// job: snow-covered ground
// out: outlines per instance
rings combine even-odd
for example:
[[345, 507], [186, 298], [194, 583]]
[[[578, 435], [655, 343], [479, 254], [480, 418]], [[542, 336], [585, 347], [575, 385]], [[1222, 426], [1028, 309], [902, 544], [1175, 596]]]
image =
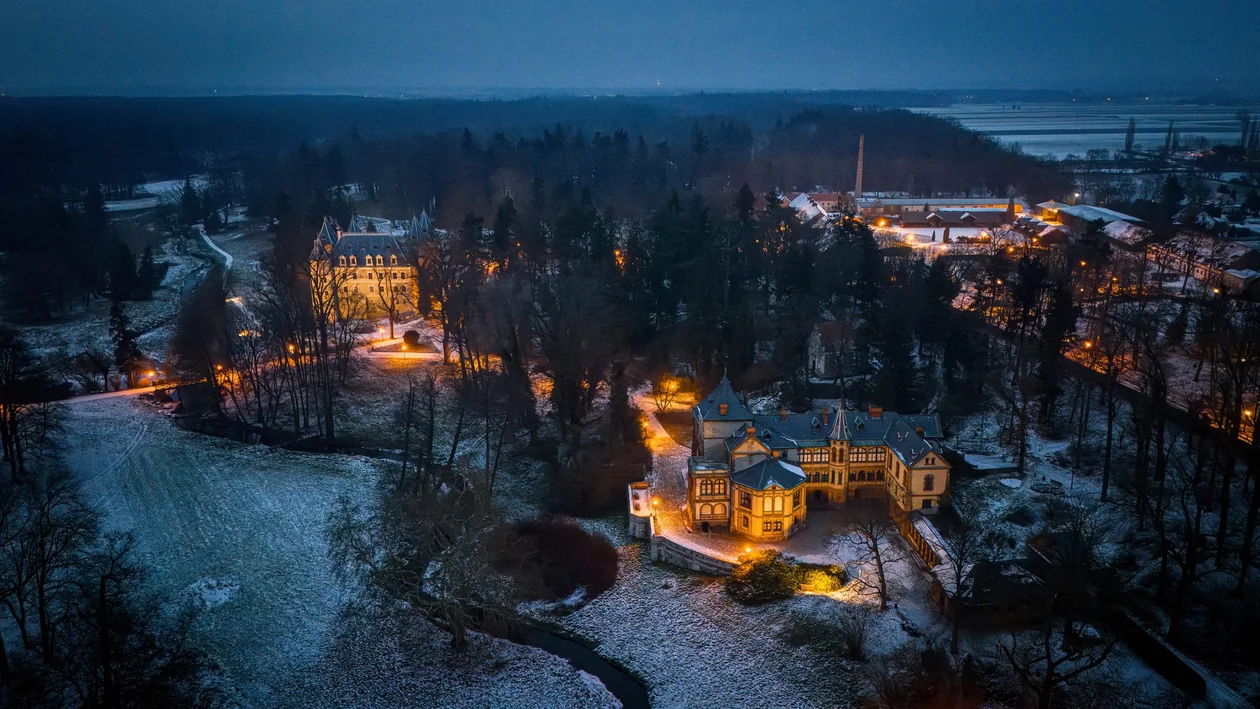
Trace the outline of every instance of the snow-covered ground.
[[181, 431], [157, 405], [144, 398], [119, 397], [81, 403], [68, 409], [66, 459], [87, 500], [105, 510], [106, 528], [134, 531], [139, 552], [153, 567], [152, 587], [168, 598], [188, 602], [200, 613], [193, 629], [196, 639], [225, 670], [246, 707], [618, 707], [601, 684], [545, 651], [478, 636], [465, 654], [450, 653], [440, 632], [417, 620], [364, 616], [348, 611], [357, 589], [345, 587], [331, 572], [323, 530], [329, 510], [340, 495], [371, 505], [384, 462], [344, 456], [321, 456], [250, 446]]

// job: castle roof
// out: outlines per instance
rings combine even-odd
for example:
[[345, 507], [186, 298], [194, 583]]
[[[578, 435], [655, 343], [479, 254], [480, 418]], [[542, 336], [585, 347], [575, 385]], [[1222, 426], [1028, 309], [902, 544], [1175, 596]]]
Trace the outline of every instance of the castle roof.
[[[704, 399], [697, 403], [694, 410], [698, 418], [703, 421], [749, 421], [753, 420], [753, 415], [741, 401], [734, 391], [728, 379], [724, 376], [715, 389]], [[727, 404], [725, 416], [721, 412], [721, 404]]]
[[895, 412], [883, 412], [878, 416], [863, 412], [841, 412], [831, 433], [831, 439], [848, 441], [854, 445], [886, 445], [905, 465], [912, 465], [929, 452], [940, 452], [939, 439], [943, 438], [939, 418], [937, 414], [902, 415]]
[[776, 485], [785, 490], [791, 490], [806, 482], [806, 476], [800, 467], [783, 461], [777, 458], [770, 458], [730, 475], [732, 482], [747, 488], [758, 490], [764, 490]]
[[[829, 443], [828, 436], [831, 427], [823, 422], [823, 415], [820, 411], [798, 414], [774, 415], [753, 415], [754, 437], [769, 449], [792, 449], [814, 447], [827, 447]], [[741, 428], [728, 437], [726, 444], [728, 452], [749, 436], [746, 428]]]

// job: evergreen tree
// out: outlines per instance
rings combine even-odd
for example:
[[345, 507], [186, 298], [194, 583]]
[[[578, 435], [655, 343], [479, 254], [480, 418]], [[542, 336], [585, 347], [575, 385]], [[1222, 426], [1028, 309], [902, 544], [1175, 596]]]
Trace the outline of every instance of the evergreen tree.
[[514, 260], [513, 256], [517, 251], [515, 244], [514, 232], [519, 217], [512, 196], [506, 196], [498, 205], [493, 223], [491, 244], [493, 257], [503, 267], [508, 266], [509, 262]]
[[137, 293], [144, 299], [151, 299], [154, 290], [160, 285], [160, 278], [153, 256], [151, 245], [146, 243], [137, 272]]
[[1079, 315], [1079, 307], [1073, 304], [1070, 285], [1060, 282], [1055, 285], [1051, 293], [1051, 300], [1047, 311], [1039, 345], [1040, 360], [1038, 374], [1040, 393], [1041, 417], [1043, 421], [1050, 421], [1053, 414], [1054, 406], [1061, 393], [1059, 359], [1068, 340], [1076, 329], [1076, 322]]
[[109, 327], [114, 346], [114, 359], [116, 368], [125, 377], [128, 387], [132, 385], [136, 379], [142, 356], [136, 341], [138, 333], [132, 329], [119, 301], [115, 300], [111, 305]]
[[755, 212], [756, 199], [754, 194], [745, 181], [740, 188], [737, 199], [736, 212], [739, 219], [744, 222], [750, 221]]
[[184, 224], [191, 226], [202, 218], [203, 212], [201, 197], [193, 186], [190, 179], [186, 179], [182, 190], [181, 201], [181, 212]]
[[137, 288], [137, 277], [135, 257], [125, 243], [116, 240], [113, 244], [110, 261], [109, 276], [109, 295], [112, 300], [117, 301], [130, 299], [135, 296]]

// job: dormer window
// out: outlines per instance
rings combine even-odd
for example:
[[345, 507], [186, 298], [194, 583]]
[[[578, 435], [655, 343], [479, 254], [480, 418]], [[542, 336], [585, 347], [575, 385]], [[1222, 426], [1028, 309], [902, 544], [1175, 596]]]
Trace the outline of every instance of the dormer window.
[[376, 266], [381, 267], [379, 266], [383, 266], [383, 260], [382, 256], [378, 255], [377, 255], [375, 260]]
[[397, 256], [395, 255], [391, 255], [390, 258], [390, 265], [392, 266], [396, 266], [397, 264]]
[[343, 255], [339, 257], [339, 264], [342, 268], [346, 266], [346, 257]]
[[349, 263], [351, 267], [356, 267], [357, 265], [357, 258], [353, 255], [349, 257]]

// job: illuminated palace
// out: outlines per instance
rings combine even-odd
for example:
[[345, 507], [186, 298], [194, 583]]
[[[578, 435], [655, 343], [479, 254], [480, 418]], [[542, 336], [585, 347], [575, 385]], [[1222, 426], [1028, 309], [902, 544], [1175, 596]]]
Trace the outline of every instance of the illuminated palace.
[[753, 415], [724, 377], [715, 390], [694, 407], [694, 433], [687, 474], [687, 524], [695, 531], [728, 530], [759, 540], [784, 540], [804, 525], [808, 507], [826, 507], [860, 499], [887, 499], [890, 515], [901, 524], [912, 509], [933, 513], [949, 481], [950, 467], [942, 455], [940, 421], [936, 414], [902, 415], [872, 406], [865, 412], [813, 412], [801, 414]]
[[413, 311], [418, 292], [415, 244], [431, 230], [428, 215], [423, 213], [402, 227], [387, 220], [356, 216], [352, 218], [348, 229], [343, 231], [334, 219], [326, 217], [314, 243], [310, 258], [312, 280], [317, 289], [322, 283], [324, 290], [335, 289], [335, 295], [342, 306], [359, 305], [368, 317]]

